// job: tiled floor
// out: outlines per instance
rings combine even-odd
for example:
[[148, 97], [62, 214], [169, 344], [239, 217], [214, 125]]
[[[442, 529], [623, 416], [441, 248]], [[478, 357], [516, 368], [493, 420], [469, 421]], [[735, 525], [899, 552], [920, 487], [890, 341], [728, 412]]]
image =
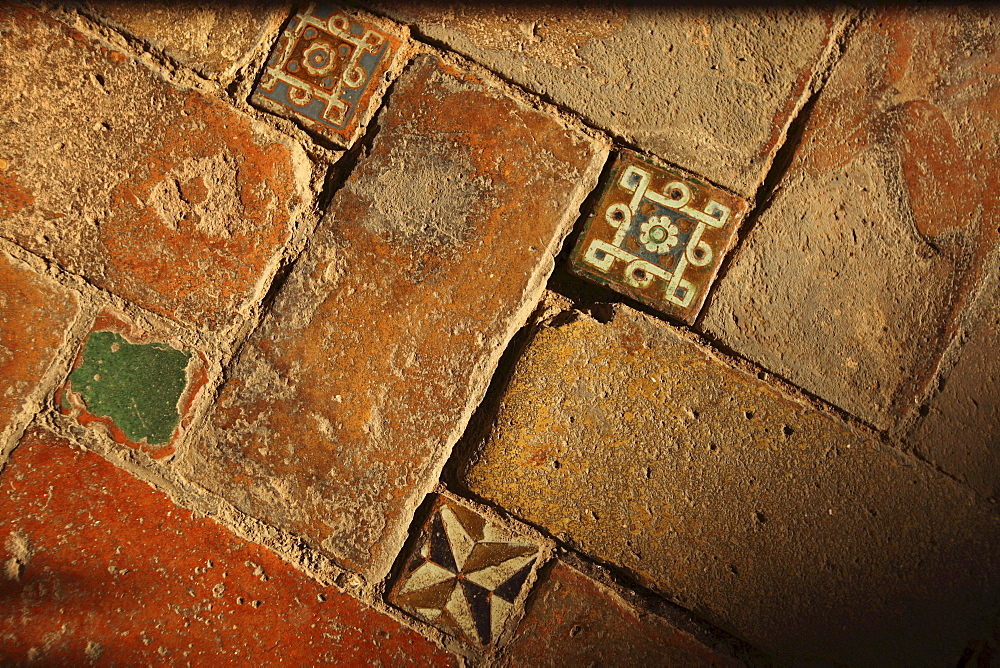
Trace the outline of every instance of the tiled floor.
[[463, 5], [445, 9], [371, 1], [360, 7], [232, 3], [128, 4], [91, 0], [85, 3], [0, 5], [0, 472], [0, 664], [691, 665], [792, 664], [947, 665], [994, 656], [1000, 596], [996, 363], [1000, 260], [996, 224], [1000, 13], [986, 5], [852, 8]]

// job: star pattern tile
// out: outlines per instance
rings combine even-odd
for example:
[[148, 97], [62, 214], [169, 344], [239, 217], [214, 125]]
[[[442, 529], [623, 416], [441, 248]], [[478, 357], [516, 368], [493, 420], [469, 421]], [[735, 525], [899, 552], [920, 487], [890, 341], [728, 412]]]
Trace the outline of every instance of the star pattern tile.
[[474, 511], [441, 496], [423, 529], [414, 551], [389, 596], [392, 604], [448, 633], [480, 646], [494, 645], [508, 621], [515, 602], [538, 564], [540, 547], [535, 541], [512, 533], [491, 523]]

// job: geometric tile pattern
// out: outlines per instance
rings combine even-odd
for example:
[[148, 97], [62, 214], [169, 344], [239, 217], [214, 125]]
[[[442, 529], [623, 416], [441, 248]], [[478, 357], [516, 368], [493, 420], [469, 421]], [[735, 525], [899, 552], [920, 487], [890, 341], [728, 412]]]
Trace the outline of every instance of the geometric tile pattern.
[[622, 151], [598, 203], [592, 213], [573, 253], [572, 266], [574, 273], [614, 289], [689, 324], [693, 323], [719, 270], [723, 258], [734, 242], [737, 228], [748, 210], [747, 201], [692, 177], [653, 164], [630, 152]]
[[401, 577], [389, 595], [390, 602], [407, 612], [477, 646], [488, 646], [495, 642], [505, 627], [514, 603], [537, 566], [540, 545], [530, 539], [513, 536], [510, 532], [491, 524], [476, 512], [443, 498], [438, 500]]
[[250, 101], [258, 107], [292, 119], [344, 147], [351, 142], [366, 114], [373, 95], [384, 82], [384, 76], [401, 44], [401, 40], [371, 25], [343, 13], [324, 3], [313, 3], [292, 17], [275, 46]]

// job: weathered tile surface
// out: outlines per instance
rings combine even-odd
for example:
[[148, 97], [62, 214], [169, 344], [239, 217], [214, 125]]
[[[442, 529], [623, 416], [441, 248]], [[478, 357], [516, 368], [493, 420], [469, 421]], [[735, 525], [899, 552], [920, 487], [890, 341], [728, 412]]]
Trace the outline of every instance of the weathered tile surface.
[[514, 534], [463, 505], [445, 497], [439, 497], [421, 531], [417, 542], [388, 598], [397, 607], [429, 623], [478, 647], [495, 644], [509, 623], [514, 605], [526, 590], [525, 584], [533, 580], [540, 559], [540, 546], [534, 539]]
[[197, 519], [161, 494], [97, 456], [72, 450], [67, 442], [37, 429], [26, 434], [0, 478], [0, 556], [4, 569], [0, 577], [0, 663], [11, 666], [37, 662], [47, 665], [78, 665], [99, 660], [104, 664], [130, 665], [154, 663], [241, 665], [284, 662], [295, 665], [335, 662], [341, 665], [378, 664], [450, 665], [455, 661], [431, 643], [395, 621], [334, 590], [320, 586], [260, 546], [239, 539], [209, 519]]
[[939, 7], [882, 9], [860, 26], [813, 109], [800, 146], [776, 198], [756, 224], [706, 308], [704, 329], [730, 348], [880, 428], [891, 428], [902, 415], [916, 408], [914, 400], [931, 379], [970, 286], [978, 278], [985, 252], [996, 243], [1000, 185], [992, 165], [998, 153], [997, 111], [1000, 100], [1000, 70], [995, 66], [1000, 49], [996, 14], [982, 7]]
[[731, 368], [663, 323], [620, 306], [606, 325], [583, 316], [568, 324], [538, 329], [519, 362], [502, 401], [494, 429], [464, 476], [471, 490], [596, 557], [629, 569], [636, 578], [766, 651], [794, 661], [812, 659], [853, 664], [954, 664], [979, 622], [1000, 601], [1000, 517], [962, 485], [852, 431], [836, 419], [784, 397], [754, 376]]
[[984, 495], [1000, 501], [1000, 276], [994, 276], [977, 308], [978, 314], [969, 327], [956, 364], [944, 376], [940, 390], [921, 413], [926, 412], [911, 430], [907, 440], [921, 456], [963, 481]]
[[116, 27], [162, 50], [173, 59], [208, 77], [224, 76], [233, 72], [258, 45], [266, 32], [287, 17], [290, 10], [284, 3], [276, 2], [247, 3], [240, 0], [218, 0], [208, 3], [191, 0], [183, 0], [166, 3], [143, 2], [139, 3], [116, 0], [90, 0], [86, 4]]
[[279, 294], [268, 317], [245, 348], [221, 394], [204, 439], [187, 455], [189, 475], [242, 509], [296, 533], [349, 568], [378, 579], [388, 572], [417, 504], [424, 498], [483, 392], [502, 350], [539, 298], [559, 242], [570, 227], [606, 156], [605, 148], [491, 87], [428, 56], [417, 59], [397, 82], [372, 147], [334, 199], [314, 239]]
[[197, 353], [179, 348], [180, 343], [160, 341], [154, 334], [133, 332], [130, 325], [108, 315], [101, 315], [84, 341], [72, 371], [56, 398], [59, 411], [73, 416], [83, 425], [100, 424], [115, 441], [146, 451], [158, 458], [174, 452], [174, 444], [190, 420], [189, 411], [198, 392], [206, 382], [205, 362]]
[[171, 86], [139, 64], [32, 10], [6, 4], [0, 10], [0, 52], [19, 55], [4, 62], [4, 84], [0, 91], [0, 222], [0, 234], [130, 300], [176, 319], [208, 326], [230, 324], [238, 310], [262, 291], [269, 264], [289, 237], [289, 219], [306, 196], [311, 170], [301, 150], [220, 101]]
[[261, 108], [290, 118], [341, 146], [349, 146], [360, 133], [376, 109], [382, 93], [387, 86], [386, 75], [399, 55], [406, 36], [392, 33], [382, 25], [363, 20], [333, 5], [321, 2], [309, 4], [290, 19], [274, 48], [250, 101]]
[[503, 664], [510, 666], [698, 666], [735, 666], [741, 664], [732, 658], [713, 651], [685, 632], [652, 614], [641, 614], [606, 588], [559, 561], [541, 584], [504, 657]]
[[693, 323], [718, 272], [722, 259], [734, 242], [737, 229], [748, 208], [745, 201], [692, 177], [654, 165], [629, 152], [623, 150], [573, 252], [573, 271], [648, 304], [689, 324]]
[[65, 334], [78, 312], [76, 297], [68, 290], [40, 276], [0, 250], [0, 449], [5, 445], [6, 429], [22, 410], [25, 402], [49, 367], [63, 343]]
[[414, 23], [417, 29], [523, 86], [583, 115], [591, 122], [639, 147], [745, 195], [752, 195], [764, 175], [839, 20], [835, 12], [823, 8], [707, 7], [620, 3], [588, 4], [585, 10], [571, 3], [452, 3], [446, 8], [435, 3], [371, 2], [399, 20]]

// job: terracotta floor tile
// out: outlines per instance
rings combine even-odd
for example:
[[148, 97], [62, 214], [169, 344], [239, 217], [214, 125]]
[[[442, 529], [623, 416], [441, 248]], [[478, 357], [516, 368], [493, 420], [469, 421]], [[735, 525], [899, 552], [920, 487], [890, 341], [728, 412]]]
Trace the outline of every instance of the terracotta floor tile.
[[1000, 52], [996, 14], [983, 6], [886, 7], [868, 17], [857, 29], [812, 110], [792, 162], [778, 191], [747, 237], [706, 308], [703, 327], [716, 341], [882, 430], [894, 429], [918, 405], [913, 400], [931, 386], [943, 350], [956, 330], [956, 317], [981, 279], [984, 260], [997, 245], [1000, 214], [1000, 180], [992, 166], [1000, 150], [1000, 72], [996, 65]]
[[513, 100], [490, 85], [427, 56], [419, 58], [398, 79], [372, 147], [334, 199], [316, 235], [276, 299], [270, 315], [248, 343], [222, 392], [204, 439], [193, 448], [183, 466], [195, 480], [247, 511], [296, 533], [349, 568], [378, 580], [386, 574], [397, 554], [415, 509], [436, 482], [439, 470], [480, 399], [503, 349], [540, 297], [560, 241], [569, 230], [606, 157], [606, 148], [548, 116]]
[[561, 562], [557, 562], [538, 589], [511, 645], [505, 650], [503, 664], [510, 666], [633, 666], [738, 666], [741, 662], [711, 650], [689, 634], [673, 626], [664, 619], [648, 613], [641, 614], [608, 589]]
[[688, 324], [693, 323], [705, 300], [725, 255], [734, 243], [737, 230], [748, 209], [746, 201], [692, 177], [657, 166], [628, 151], [622, 151], [595, 206], [573, 253], [574, 272], [650, 305]]
[[66, 333], [78, 312], [77, 300], [72, 292], [47, 279], [0, 251], [0, 435], [23, 408], [25, 401], [34, 390], [61, 347]]
[[0, 162], [0, 234], [131, 301], [175, 319], [207, 327], [224, 326], [236, 321], [239, 311], [262, 292], [269, 265], [289, 238], [292, 215], [309, 197], [310, 166], [301, 149], [217, 99], [171, 86], [143, 65], [31, 9], [5, 4], [0, 10], [0, 51], [19, 54], [18, 62], [36, 65], [6, 67], [6, 83], [0, 90]]
[[373, 0], [369, 2], [402, 22], [412, 23], [420, 33], [481, 63], [522, 86], [582, 115], [591, 123], [636, 146], [746, 196], [753, 195], [768, 168], [798, 107], [803, 103], [810, 81], [844, 16], [828, 7], [685, 5], [662, 3], [588, 3], [585, 10], [573, 3], [454, 3], [446, 14], [439, 5], [398, 0]]
[[347, 596], [317, 584], [262, 547], [240, 540], [211, 520], [196, 518], [163, 495], [92, 453], [80, 453], [59, 438], [38, 430], [27, 433], [0, 477], [0, 556], [5, 566], [0, 581], [0, 664], [32, 663], [78, 665], [94, 660], [102, 664], [122, 664], [304, 665], [330, 661], [339, 665], [453, 665], [454, 659], [417, 634]]
[[162, 50], [172, 58], [207, 77], [228, 76], [245, 61], [267, 32], [287, 17], [287, 6], [280, 2], [247, 3], [240, 0], [217, 0], [207, 5], [198, 5], [193, 2], [136, 3], [119, 0], [88, 0], [87, 5], [114, 25]]

